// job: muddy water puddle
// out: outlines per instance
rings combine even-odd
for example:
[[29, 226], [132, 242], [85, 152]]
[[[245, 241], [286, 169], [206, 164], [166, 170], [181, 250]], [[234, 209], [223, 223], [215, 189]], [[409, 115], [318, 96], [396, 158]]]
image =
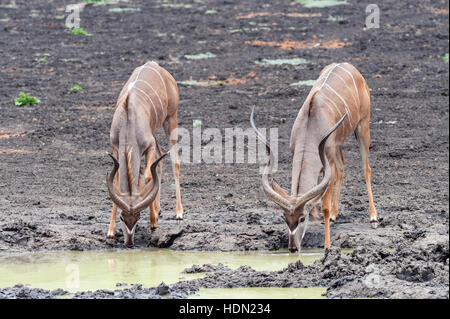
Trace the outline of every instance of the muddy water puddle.
[[[282, 251], [222, 252], [194, 251], [175, 251], [167, 249], [135, 249], [133, 250], [73, 251], [58, 251], [12, 254], [5, 253], [0, 255], [0, 288], [12, 286], [18, 283], [24, 284], [34, 288], [41, 288], [51, 290], [59, 288], [72, 292], [105, 289], [111, 290], [124, 288], [137, 283], [145, 287], [154, 287], [163, 282], [170, 284], [183, 280], [187, 280], [202, 277], [203, 273], [193, 274], [182, 273], [184, 269], [195, 265], [211, 264], [216, 265], [220, 263], [233, 269], [246, 265], [258, 270], [280, 270], [299, 259], [305, 264], [310, 264], [323, 256], [323, 250], [304, 250], [301, 256]], [[229, 293], [227, 289], [222, 289], [218, 291], [209, 289], [200, 291], [200, 296], [207, 298], [221, 295], [225, 296]], [[266, 296], [265, 288], [250, 288], [256, 295]], [[286, 290], [280, 290], [279, 294], [284, 294]], [[237, 290], [241, 293], [246, 294], [244, 290]]]
[[190, 296], [189, 299], [326, 299], [323, 295], [326, 292], [327, 288], [323, 287], [293, 288], [262, 287], [252, 287], [248, 288], [202, 288], [195, 294]]

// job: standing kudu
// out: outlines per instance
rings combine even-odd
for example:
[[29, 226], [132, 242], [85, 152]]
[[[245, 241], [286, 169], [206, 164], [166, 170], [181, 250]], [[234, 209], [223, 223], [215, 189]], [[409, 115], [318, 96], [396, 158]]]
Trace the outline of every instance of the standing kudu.
[[[330, 248], [330, 234], [329, 225], [330, 219], [335, 221], [338, 214], [338, 204], [344, 172], [344, 160], [341, 145], [354, 133], [359, 144], [370, 207], [369, 211], [370, 221], [375, 229], [378, 225], [377, 214], [373, 200], [371, 185], [371, 170], [368, 157], [370, 138], [370, 91], [363, 77], [355, 67], [347, 63], [330, 64], [323, 69], [300, 110], [292, 128], [290, 143], [290, 148], [293, 155], [291, 196], [287, 194], [275, 180], [269, 181], [270, 166], [273, 161], [273, 156], [269, 145], [255, 127], [252, 110], [251, 123], [259, 138], [265, 142], [270, 158], [262, 178], [263, 187], [267, 196], [284, 210], [284, 217], [289, 229], [289, 248], [291, 252], [300, 251], [302, 240], [306, 230], [310, 212], [321, 198], [322, 202], [321, 208], [324, 220], [325, 234], [325, 248]], [[322, 171], [324, 174], [322, 180], [317, 183]]]
[[[150, 226], [152, 230], [157, 227], [157, 221], [160, 211], [160, 190], [162, 166], [161, 160], [166, 154], [162, 155], [156, 140], [155, 135], [159, 128], [163, 126], [173, 148], [171, 152], [172, 164], [176, 187], [176, 220], [183, 220], [183, 214], [179, 181], [180, 165], [177, 155], [177, 116], [179, 97], [177, 84], [173, 77], [164, 69], [154, 62], [149, 62], [135, 69], [119, 95], [110, 131], [110, 139], [114, 154], [113, 158], [114, 164], [112, 171], [107, 177], [107, 185], [110, 196], [113, 202], [112, 214], [107, 235], [107, 238], [113, 238], [115, 234], [115, 224], [117, 208], [121, 209], [121, 219], [125, 242], [128, 247], [133, 246], [135, 228], [141, 211], [148, 207], [150, 208]], [[145, 156], [145, 167], [143, 176], [140, 172], [141, 157]]]

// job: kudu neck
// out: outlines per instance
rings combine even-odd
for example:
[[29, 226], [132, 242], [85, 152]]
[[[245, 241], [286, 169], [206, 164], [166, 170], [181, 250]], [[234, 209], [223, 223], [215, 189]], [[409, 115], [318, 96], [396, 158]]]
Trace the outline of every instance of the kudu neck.
[[124, 143], [121, 143], [119, 149], [119, 159], [118, 157], [119, 165], [119, 188], [120, 192], [124, 194], [131, 195], [138, 191], [138, 187], [140, 164], [140, 150], [136, 138], [132, 137], [128, 137], [126, 141], [124, 138]]
[[326, 116], [320, 107], [314, 107], [312, 114], [307, 113], [308, 108], [303, 107], [297, 120], [299, 124], [295, 135], [291, 137], [294, 146], [293, 153], [291, 194], [293, 196], [297, 197], [307, 192], [317, 185], [322, 166], [319, 154], [318, 147], [324, 132], [328, 129], [329, 125]]
[[307, 144], [305, 148], [296, 154], [294, 156], [293, 161], [298, 163], [293, 163], [293, 169], [292, 174], [297, 178], [293, 178], [293, 183], [291, 190], [292, 196], [298, 197], [307, 192], [317, 185], [320, 172], [322, 168], [321, 162], [317, 148], [317, 145], [313, 145]]

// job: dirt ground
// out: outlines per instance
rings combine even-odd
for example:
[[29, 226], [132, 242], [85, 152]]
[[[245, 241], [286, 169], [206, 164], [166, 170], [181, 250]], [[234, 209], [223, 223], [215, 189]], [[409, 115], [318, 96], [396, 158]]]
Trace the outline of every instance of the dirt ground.
[[[170, 287], [175, 298], [194, 287], [281, 286], [327, 285], [327, 297], [426, 298], [448, 298], [449, 136], [449, 64], [442, 58], [449, 50], [448, 1], [380, 1], [380, 28], [364, 29], [366, 3], [350, 0], [349, 4], [323, 8], [307, 8], [298, 2], [285, 0], [240, 2], [228, 0], [176, 1], [125, 1], [114, 4], [86, 5], [81, 12], [81, 26], [90, 36], [72, 35], [65, 26], [65, 1], [9, 1], [2, 0], [0, 7], [1, 48], [0, 77], [0, 252], [64, 249], [82, 250], [121, 247], [123, 240], [120, 228], [114, 241], [105, 239], [112, 206], [105, 185], [105, 174], [111, 169], [109, 131], [116, 98], [134, 68], [152, 59], [169, 71], [179, 81], [211, 81], [208, 86], [180, 85], [179, 126], [192, 131], [193, 120], [202, 120], [202, 128], [248, 128], [251, 107], [256, 105], [257, 123], [263, 127], [279, 129], [279, 170], [275, 178], [289, 190], [291, 159], [289, 140], [292, 124], [310, 88], [306, 86], [290, 86], [295, 82], [316, 79], [324, 66], [333, 62], [350, 62], [360, 70], [371, 89], [372, 104], [370, 157], [375, 204], [382, 222], [378, 229], [371, 229], [368, 220], [368, 202], [357, 145], [353, 137], [344, 146], [346, 167], [338, 222], [332, 226], [332, 248], [324, 259], [311, 266], [291, 265], [281, 272], [258, 272], [245, 267], [232, 271], [222, 269], [192, 283], [180, 283]], [[165, 162], [161, 195], [162, 213], [157, 231], [150, 232], [148, 213], [142, 214], [136, 233], [136, 247], [148, 245], [176, 249], [229, 250], [278, 249], [287, 247], [287, 231], [280, 209], [266, 198], [260, 187], [259, 164], [181, 164], [181, 183], [185, 220], [180, 226], [175, 222], [175, 192], [170, 164]], [[315, 247], [323, 245], [323, 225], [309, 227], [303, 246]], [[29, 107], [16, 107], [13, 100], [22, 90], [40, 99], [42, 103]], [[50, 297], [48, 293], [23, 293], [24, 287], [2, 289], [0, 296]], [[308, 63], [296, 65], [262, 65], [263, 59], [289, 59], [304, 58]], [[125, 290], [131, 297], [156, 297], [155, 290], [143, 290], [138, 288]], [[212, 52], [216, 57], [194, 60], [185, 56]], [[349, 256], [341, 256], [338, 248], [358, 248]], [[93, 292], [96, 297], [121, 297], [110, 293]], [[163, 149], [167, 149], [164, 134], [158, 133], [158, 139]], [[77, 84], [83, 87], [84, 91], [70, 91]], [[135, 8], [116, 12], [112, 8]]]

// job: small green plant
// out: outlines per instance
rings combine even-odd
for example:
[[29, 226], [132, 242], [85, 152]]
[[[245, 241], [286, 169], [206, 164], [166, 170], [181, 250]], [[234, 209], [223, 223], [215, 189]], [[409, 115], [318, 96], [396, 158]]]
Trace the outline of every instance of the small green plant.
[[10, 4], [4, 6], [5, 8], [9, 8], [16, 9], [17, 7], [17, 5], [15, 1], [13, 0], [8, 3]]
[[445, 63], [449, 63], [449, 53], [446, 53], [443, 58], [443, 59]]
[[305, 81], [294, 82], [296, 83], [291, 83], [290, 86], [314, 86], [314, 85], [316, 81], [317, 80], [303, 80]]
[[193, 126], [194, 128], [202, 126], [202, 124], [203, 124], [201, 120], [194, 120], [193, 122]]
[[212, 58], [216, 57], [216, 55], [210, 52], [205, 52], [207, 53], [202, 53], [194, 55], [184, 55], [184, 56], [186, 59], [195, 60], [205, 59]]
[[169, 8], [182, 9], [186, 8], [187, 9], [192, 8], [192, 6], [191, 4], [175, 3], [162, 3], [160, 6], [164, 8]]
[[125, 12], [137, 12], [141, 11], [140, 8], [133, 8], [129, 7], [131, 8], [111, 8], [107, 11], [112, 12], [120, 13]]
[[254, 61], [255, 64], [264, 65], [278, 65], [287, 64], [296, 66], [297, 65], [304, 64], [308, 63], [308, 61], [302, 58], [291, 58], [287, 59], [264, 59], [260, 61]]
[[31, 10], [30, 14], [28, 15], [31, 17], [39, 17], [40, 15], [38, 10]]
[[74, 35], [85, 35], [85, 36], [89, 34], [87, 32], [83, 30], [84, 29], [80, 27], [78, 28], [74, 28], [70, 33]]
[[336, 22], [344, 21], [345, 20], [344, 17], [340, 16], [335, 16], [329, 15], [327, 19], [327, 21]]
[[39, 63], [47, 63], [47, 59], [50, 55], [49, 53], [45, 53], [43, 54], [38, 58], [35, 60]]
[[20, 92], [19, 97], [15, 98], [14, 101], [16, 106], [24, 106], [33, 105], [37, 103], [40, 103], [40, 100], [35, 97], [29, 96], [29, 94], [28, 93]]
[[79, 85], [74, 85], [71, 89], [71, 91], [76, 91], [74, 92], [78, 91], [82, 91], [84, 89]]

